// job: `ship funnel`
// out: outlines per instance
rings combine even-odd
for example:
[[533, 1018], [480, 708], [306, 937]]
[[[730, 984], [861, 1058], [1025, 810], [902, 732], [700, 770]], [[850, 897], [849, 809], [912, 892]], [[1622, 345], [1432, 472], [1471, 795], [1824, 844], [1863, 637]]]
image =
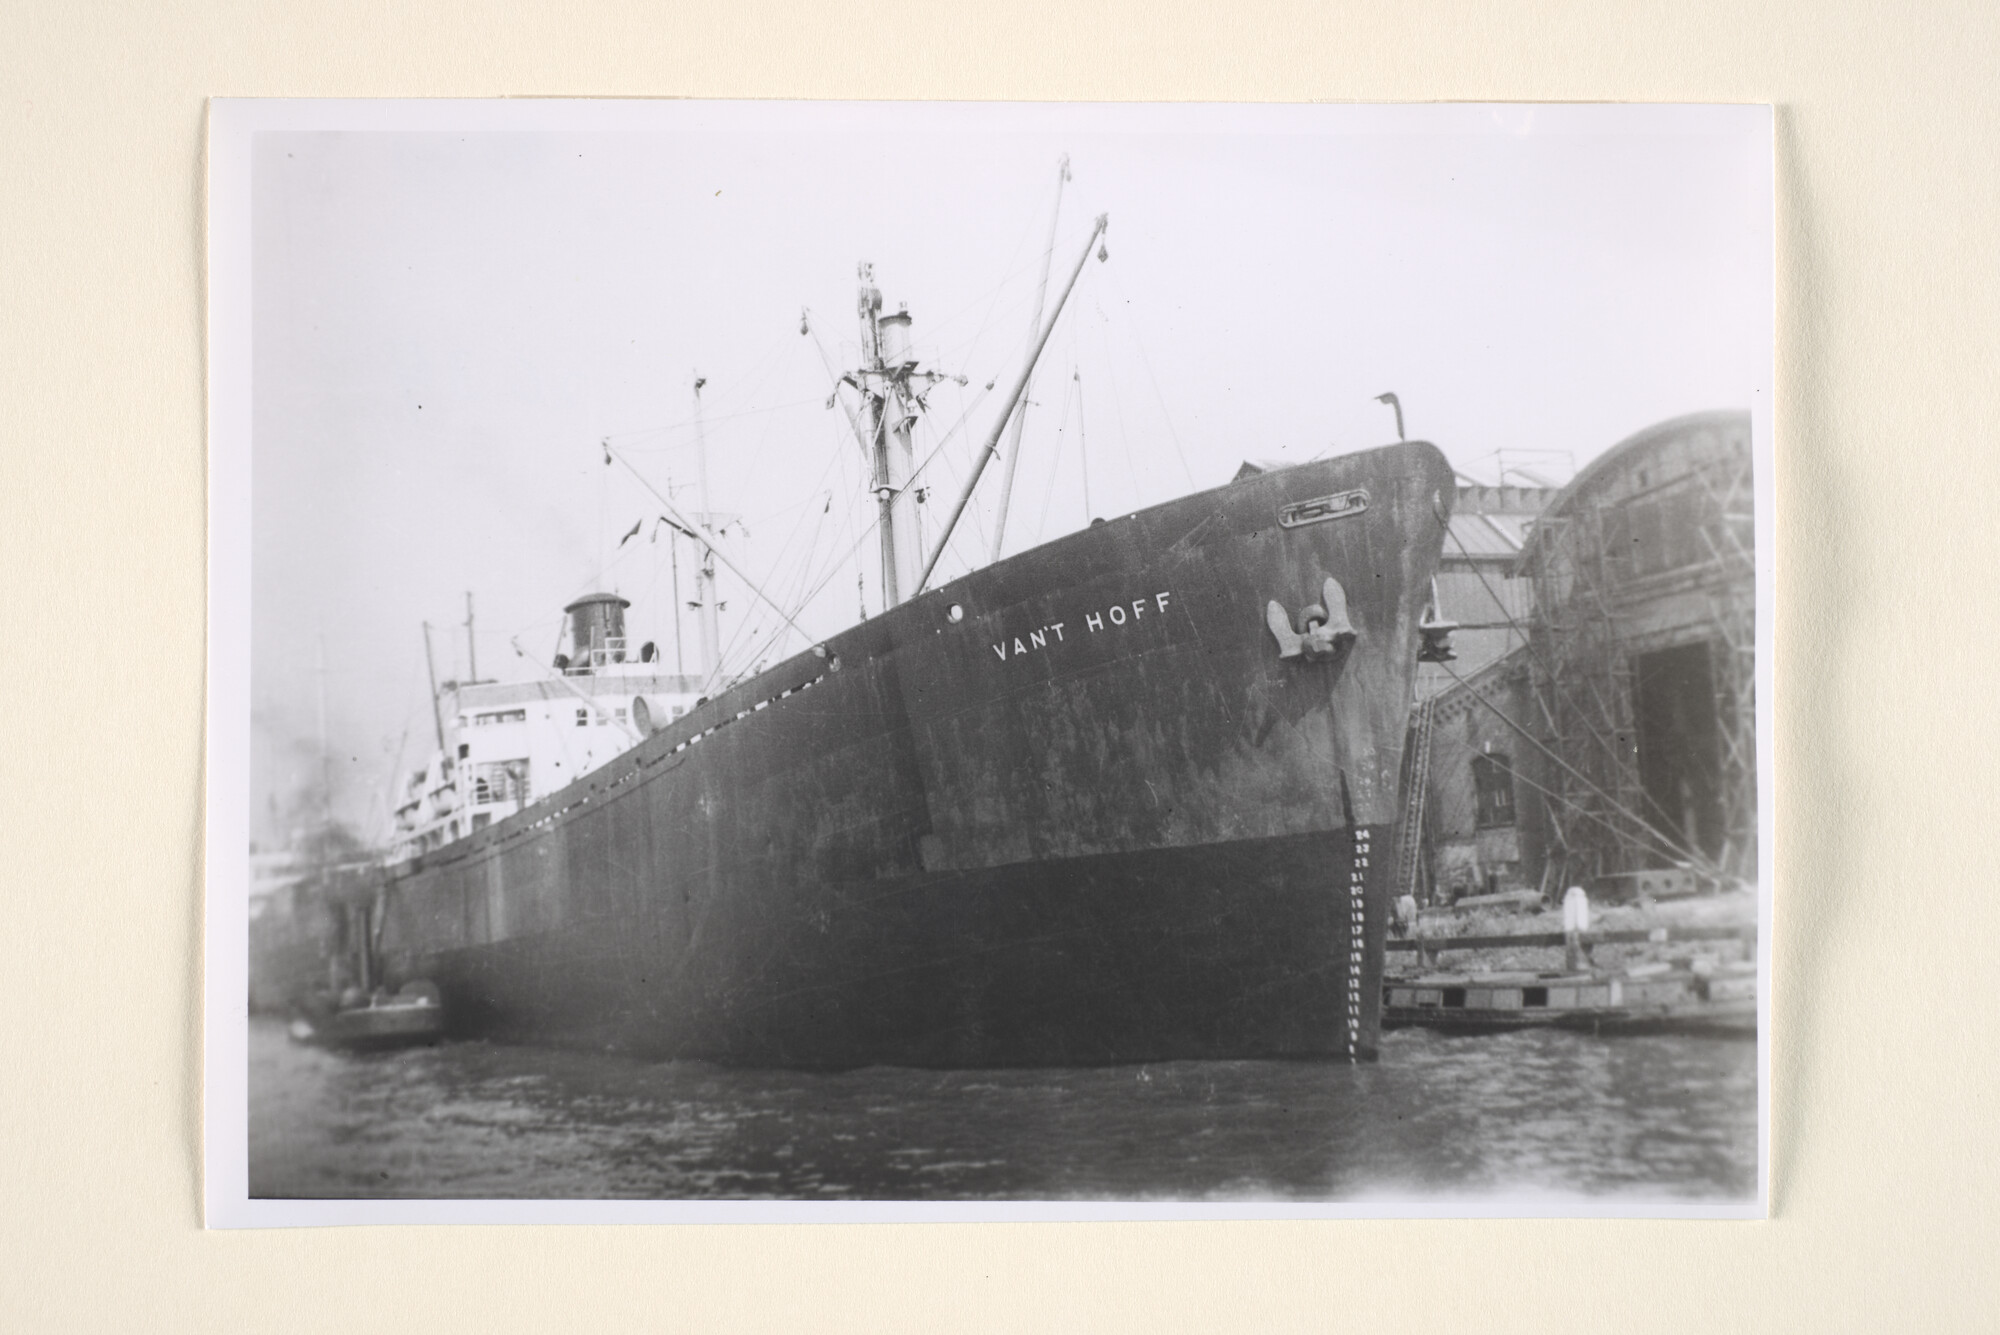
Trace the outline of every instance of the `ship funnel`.
[[911, 353], [911, 329], [912, 317], [905, 310], [877, 319], [883, 365], [892, 368], [914, 364], [916, 359]]
[[616, 594], [598, 593], [584, 596], [563, 609], [571, 620], [571, 671], [583, 671], [625, 661], [626, 651], [624, 612], [631, 603]]

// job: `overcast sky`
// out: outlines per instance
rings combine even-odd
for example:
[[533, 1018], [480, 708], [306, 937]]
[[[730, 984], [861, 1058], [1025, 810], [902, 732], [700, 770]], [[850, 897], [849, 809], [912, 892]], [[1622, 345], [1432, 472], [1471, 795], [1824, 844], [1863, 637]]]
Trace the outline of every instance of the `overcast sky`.
[[[835, 409], [818, 344], [843, 368], [858, 358], [855, 264], [869, 259], [889, 309], [907, 303], [922, 363], [970, 382], [939, 387], [916, 437], [920, 459], [951, 433], [928, 474], [933, 522], [945, 512], [1023, 354], [1062, 153], [1071, 157], [1054, 257], [1058, 287], [1098, 213], [1109, 213], [1108, 262], [1090, 261], [1036, 375], [1007, 550], [1228, 479], [1244, 457], [1304, 459], [1394, 439], [1384, 390], [1402, 397], [1409, 436], [1436, 441], [1466, 475], [1491, 480], [1501, 460], [1558, 480], [1626, 435], [1662, 418], [1720, 406], [1768, 409], [1772, 322], [1769, 118], [1761, 109], [1527, 108], [1039, 108], [513, 103], [501, 129], [440, 130], [437, 106], [351, 119], [432, 129], [259, 134], [252, 176], [254, 798], [260, 822], [317, 772], [316, 658], [321, 640], [340, 814], [379, 835], [391, 771], [432, 744], [421, 624], [432, 622], [441, 679], [466, 675], [465, 593], [476, 597], [480, 675], [528, 678], [555, 652], [562, 604], [598, 587], [632, 598], [632, 632], [674, 652], [671, 546], [640, 476], [696, 509], [692, 377], [702, 374], [713, 508], [743, 516], [730, 553], [817, 636], [880, 610], [862, 455]], [[802, 649], [725, 573], [723, 633], [738, 667]], [[990, 542], [999, 475], [993, 468], [941, 574], [962, 574]], [[603, 464], [607, 436], [631, 468]]]

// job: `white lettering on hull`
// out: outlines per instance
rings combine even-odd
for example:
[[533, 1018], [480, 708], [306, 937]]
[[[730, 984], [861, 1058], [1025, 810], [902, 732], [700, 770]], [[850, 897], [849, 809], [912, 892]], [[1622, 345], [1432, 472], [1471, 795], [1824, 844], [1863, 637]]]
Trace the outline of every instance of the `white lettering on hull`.
[[[1084, 623], [1089, 634], [1139, 623], [1147, 613], [1149, 600], [1157, 614], [1165, 614], [1171, 602], [1171, 591], [1160, 591], [1150, 597], [1134, 599], [1128, 604], [1113, 604], [1103, 610], [1084, 612]], [[1052, 635], [1058, 645], [1066, 642], [1066, 622], [1058, 621], [1030, 631], [1025, 635], [990, 643], [990, 647], [1000, 661], [1047, 649]]]

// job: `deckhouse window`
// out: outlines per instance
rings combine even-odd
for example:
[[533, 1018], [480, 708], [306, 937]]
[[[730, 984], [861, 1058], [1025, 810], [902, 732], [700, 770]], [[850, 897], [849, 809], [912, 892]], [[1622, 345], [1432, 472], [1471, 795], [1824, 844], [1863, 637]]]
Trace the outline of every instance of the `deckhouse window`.
[[508, 801], [526, 801], [530, 798], [529, 775], [529, 761], [524, 758], [487, 763], [476, 766], [474, 781], [474, 802], [480, 804]]
[[576, 710], [575, 719], [575, 726], [580, 727], [584, 727], [588, 725], [589, 719], [589, 712], [587, 708], [580, 707]]

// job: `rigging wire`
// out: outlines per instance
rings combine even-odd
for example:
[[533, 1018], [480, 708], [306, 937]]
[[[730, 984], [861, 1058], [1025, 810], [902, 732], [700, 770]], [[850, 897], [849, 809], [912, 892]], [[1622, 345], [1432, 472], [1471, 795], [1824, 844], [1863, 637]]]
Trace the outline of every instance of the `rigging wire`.
[[[835, 443], [835, 455], [840, 461], [840, 471], [843, 533], [858, 545], [859, 539], [855, 536], [862, 481], [859, 477], [850, 477], [850, 467], [859, 467], [860, 461], [856, 457], [850, 465], [845, 438], [841, 435], [839, 422], [832, 422], [830, 427]], [[867, 620], [865, 597], [865, 563], [856, 562], [858, 622]], [[844, 560], [837, 555], [832, 558], [837, 568], [845, 568]], [[802, 607], [810, 602], [812, 595], [808, 595], [807, 602]]]
[[[1601, 815], [1564, 794], [1536, 782], [1523, 771], [1509, 766], [1508, 775], [1510, 781], [1520, 782], [1536, 792], [1604, 828], [1622, 843], [1631, 844], [1635, 842], [1629, 832], [1612, 824]], [[1462, 739], [1446, 737], [1447, 741], [1460, 751], [1476, 758], [1485, 754]]]
[[[672, 513], [672, 521], [686, 526], [685, 516], [681, 516], [671, 500], [672, 487], [670, 482], [665, 495], [656, 487], [625, 457], [626, 449], [622, 445], [616, 449], [617, 461], [624, 464], [627, 470]], [[789, 618], [782, 607], [769, 598], [759, 586], [725, 556], [721, 555], [719, 547], [712, 542], [705, 544], [717, 550], [719, 559], [750, 588], [751, 592], [778, 609], [780, 615]], [[802, 512], [773, 563], [772, 574], [775, 578], [805, 518]], [[731, 640], [730, 645], [719, 654], [719, 659], [725, 662], [728, 655], [741, 640], [742, 635], [746, 628], [755, 624], [757, 619], [753, 616], [749, 620], [739, 623], [737, 636]], [[768, 418], [760, 446], [768, 445], [770, 433], [775, 427], [775, 418]], [[609, 438], [599, 441], [608, 462], [613, 458], [614, 450]], [[802, 501], [774, 513], [781, 515], [790, 510], [802, 511], [806, 501]], [[612, 564], [616, 565], [628, 556], [621, 541], [621, 550]], [[823, 469], [820, 482], [824, 482], [826, 473], [832, 466], [833, 460], [829, 459], [827, 469]], [[721, 665], [721, 661], [712, 666], [716, 672], [720, 671]], [[599, 588], [606, 573], [601, 568]], [[656, 562], [655, 577], [653, 583], [657, 585], [658, 573]], [[607, 531], [600, 522], [600, 533]], [[794, 623], [792, 629], [798, 629]], [[747, 535], [747, 529], [742, 531]]]
[[[839, 525], [845, 535], [852, 537], [860, 483], [849, 478], [850, 465], [847, 439], [836, 422], [830, 429], [834, 447], [831, 453], [832, 466], [838, 468], [840, 486], [831, 489], [841, 500], [842, 510]], [[818, 573], [811, 568], [813, 556], [818, 544], [816, 535], [814, 544], [803, 554], [801, 589]], [[814, 592], [793, 601], [794, 615], [800, 616], [826, 584], [826, 579], [820, 579], [814, 586]], [[831, 559], [831, 564], [822, 568], [828, 576], [846, 568], [847, 555], [836, 553]], [[861, 539], [854, 538], [850, 551], [858, 549]], [[867, 619], [864, 606], [859, 619]]]
[[721, 411], [713, 409], [741, 402], [754, 402], [758, 393], [776, 370], [789, 341], [789, 336], [781, 334], [767, 345], [763, 354], [750, 364], [750, 368], [718, 392], [718, 399], [699, 415], [676, 419], [663, 424], [600, 433], [600, 440], [620, 443], [622, 449], [629, 454], [648, 455], [686, 448], [692, 441], [674, 440], [656, 445], [640, 445], [635, 442], [642, 438], [695, 430], [698, 425], [708, 429], [719, 422], [776, 414], [794, 408], [809, 406], [818, 400], [801, 400]]
[[920, 592], [929, 581], [946, 549], [956, 536], [961, 518], [971, 501], [986, 466], [996, 456], [999, 440], [1018, 401], [1026, 391], [1034, 369], [1046, 347], [1088, 263], [1091, 245], [1098, 244], [1099, 261], [1109, 258], [1099, 240], [1108, 225], [1108, 214], [1098, 214], [1083, 250], [1069, 272], [1055, 306], [1036, 336], [1032, 349], [1020, 371], [1011, 379], [1007, 397], [1007, 405], [972, 461], [969, 474], [955, 501], [940, 538], [918, 576], [913, 593]]
[[851, 546], [839, 557], [834, 566], [806, 600], [808, 604], [825, 588], [827, 583], [854, 558], [860, 548], [875, 532], [879, 525], [879, 518], [869, 522], [855, 538]]
[[1079, 472], [1084, 526], [1088, 526], [1094, 517], [1091, 512], [1089, 485], [1087, 438], [1087, 412], [1079, 374], [1075, 379], [1075, 386], [1078, 409], [1077, 416]]
[[[991, 329], [997, 312], [1025, 304], [1029, 296], [1024, 289], [1006, 301], [1009, 289], [1022, 282], [1033, 268], [1037, 257], [1031, 254], [1014, 265], [975, 299], [930, 327], [933, 335], [924, 341], [940, 348], [963, 346], [970, 360]], [[844, 501], [841, 525], [852, 538], [845, 550], [837, 553], [803, 600], [793, 601], [794, 611], [788, 611], [725, 557], [717, 555], [749, 589], [785, 622], [785, 627], [806, 634], [795, 619], [856, 556], [862, 544], [878, 529], [878, 522], [872, 521], [855, 534], [856, 510], [851, 497]], [[657, 453], [685, 447], [688, 442], [671, 440], [657, 445], [640, 445], [639, 440], [694, 429], [698, 419], [691, 417], [660, 425], [616, 431], [600, 438], [599, 443], [607, 456], [614, 456], [670, 513], [679, 514], [670, 494], [664, 494], [639, 472], [628, 455]], [[909, 486], [932, 469], [987, 398], [1000, 375], [996, 375], [966, 404], [962, 386], [958, 397], [963, 408], [955, 422], [940, 435], [930, 451], [911, 473]], [[605, 581], [631, 556], [621, 542], [619, 551], [608, 553], [608, 479], [600, 479], [600, 514], [597, 529], [597, 580], [579, 592], [605, 588]], [[765, 416], [765, 442], [776, 426], [776, 413], [820, 401], [816, 399], [732, 411], [704, 413], [698, 424], [709, 427], [718, 422]], [[979, 309], [983, 297], [985, 306], [971, 339], [961, 344], [946, 345], [936, 334], [953, 327]], [[790, 339], [786, 336], [756, 364], [756, 385], [731, 398], [739, 402], [752, 396], [751, 390], [761, 386], [774, 369], [778, 348]], [[803, 589], [814, 573], [809, 554], [822, 530], [829, 508], [823, 505], [820, 520], [814, 527], [815, 539], [797, 565], [798, 582], [793, 588]], [[761, 610], [743, 619], [725, 657], [747, 637], [752, 639], [763, 632]], [[803, 515], [784, 543], [770, 573], [780, 579], [787, 556], [803, 524]], [[1037, 221], [1027, 214], [1009, 261], [1019, 256]], [[969, 533], [983, 543], [983, 515], [975, 513]], [[962, 476], [956, 460], [945, 458], [944, 470], [956, 480]], [[555, 652], [560, 650], [565, 623], [559, 619]], [[826, 348], [815, 327], [811, 329], [824, 357]], [[658, 585], [659, 572], [656, 568], [647, 591]], [[836, 459], [844, 458], [844, 450], [833, 451]], [[843, 463], [840, 470], [845, 481], [847, 470]], [[803, 508], [803, 500], [789, 509]], [[935, 361], [958, 360], [941, 356]], [[824, 490], [807, 499], [826, 495]]]
[[[746, 638], [754, 639], [758, 633], [768, 633], [761, 627], [759, 618], [753, 613], [740, 620], [736, 631], [729, 643], [718, 652], [718, 661], [710, 673], [711, 680], [721, 674], [723, 665]], [[796, 519], [777, 555], [772, 560], [768, 579], [773, 582], [781, 578], [785, 559], [804, 524], [807, 515], [801, 513]], [[795, 621], [776, 603], [772, 602], [791, 629], [798, 629]], [[782, 633], [786, 627], [779, 627], [779, 637], [769, 642], [774, 645], [782, 643]], [[833, 462], [830, 458], [827, 469], [823, 470], [820, 481], [824, 483], [826, 471], [830, 471]]]
[[[605, 453], [616, 457], [669, 512], [668, 517], [683, 525], [690, 531], [699, 531], [696, 526], [688, 522], [671, 500], [656, 487], [616, 450], [606, 444]], [[774, 607], [790, 622], [790, 616], [769, 599], [757, 582], [738, 568], [716, 543], [705, 543], [719, 560], [747, 585], [752, 593]]]
[[[1190, 487], [1195, 488], [1197, 484], [1188, 462], [1175, 426], [1172, 413], [1168, 410], [1163, 392], [1140, 331], [1140, 321], [1135, 318], [1127, 321], [1135, 345], [1139, 351], [1142, 365], [1154, 390], [1164, 424]], [[1121, 297], [1128, 308], [1133, 304], [1115, 273], [1109, 278], [1114, 288], [1114, 295]]]
[[[792, 577], [785, 564], [811, 512], [805, 508], [814, 500], [824, 501], [814, 526], [814, 537], [796, 558], [797, 586], [802, 588], [811, 573], [811, 559], [825, 516], [831, 507], [831, 493], [826, 487], [827, 477], [838, 467], [845, 478], [845, 455], [837, 423], [834, 428], [835, 448], [830, 451], [812, 492], [794, 505], [775, 511], [774, 516], [797, 511], [795, 520], [777, 554], [772, 559], [766, 581], [774, 587]], [[724, 666], [742, 646], [772, 632], [760, 609], [754, 609], [737, 623], [729, 642], [719, 650], [718, 659], [709, 676], [710, 685], [724, 673]], [[764, 599], [787, 623], [777, 628], [775, 638], [766, 641], [766, 650], [782, 645], [787, 628], [805, 634], [795, 619], [804, 612], [805, 603], [796, 601], [795, 594], [792, 613], [768, 597]], [[769, 425], [760, 447], [768, 443]]]
[[[978, 558], [967, 560], [963, 554], [962, 538], [968, 536], [974, 541], [975, 551], [984, 551], [988, 545], [984, 527], [984, 507], [968, 505], [964, 513], [961, 529], [948, 535], [946, 552], [962, 570], [975, 569], [980, 563]], [[966, 477], [957, 456], [944, 456], [941, 461], [941, 467], [953, 492], [961, 491]]]
[[1110, 320], [1099, 303], [1096, 307], [1100, 320], [1098, 332], [1105, 357], [1104, 371], [1112, 402], [1112, 411], [1127, 466], [1127, 475], [1133, 491], [1133, 509], [1143, 504], [1144, 490], [1140, 480], [1141, 476], [1132, 453], [1130, 436], [1123, 413], [1123, 403], [1112, 362], [1108, 331]]
[[[824, 399], [809, 398], [728, 413], [708, 414], [703, 420], [704, 428], [713, 428], [717, 423], [770, 415], [792, 409], [819, 405]], [[636, 438], [682, 431], [692, 431], [696, 425], [695, 418], [689, 418], [656, 426], [605, 433], [600, 437], [617, 442], [626, 442]], [[629, 453], [648, 454], [684, 448], [692, 441], [651, 446], [624, 443], [620, 446]]]
[[913, 482], [936, 460], [955, 434], [962, 428], [991, 391], [993, 383], [989, 382], [975, 397], [973, 402], [953, 425], [937, 442], [923, 460], [913, 468], [906, 486]]
[[807, 543], [797, 567], [798, 575], [792, 591], [791, 604], [802, 612], [804, 607], [798, 602], [813, 574], [810, 556], [818, 549], [821, 535], [831, 509], [832, 495], [830, 489], [814, 499], [824, 498], [824, 505], [816, 519], [813, 536]]
[[[1021, 251], [1036, 231], [1041, 214], [1025, 211], [1021, 228], [1000, 279], [984, 291], [933, 325], [932, 339], [970, 314], [982, 299], [988, 302], [977, 331], [966, 345], [968, 362], [993, 325], [1000, 293], [1026, 278], [1040, 261], [1039, 249], [1021, 258]], [[1024, 288], [1010, 308], [1026, 304], [1029, 295]]]
[[[943, 454], [945, 448], [962, 428], [997, 383], [1003, 371], [986, 382], [971, 404], [964, 406], [957, 421], [938, 440], [923, 460], [912, 471], [905, 483], [905, 490], [914, 489], [918, 481]], [[1033, 256], [1020, 265], [1015, 273], [1011, 273], [987, 290], [989, 297], [986, 315], [968, 350], [975, 350], [990, 324], [993, 311], [999, 302], [998, 294], [1019, 276], [1024, 275], [1036, 262]], [[822, 359], [830, 367], [833, 362], [808, 311], [804, 327], [814, 338]], [[975, 511], [969, 531], [972, 536], [985, 543], [983, 511]], [[939, 322], [934, 328], [941, 330], [947, 328], [974, 308], [975, 302]], [[934, 336], [925, 340], [924, 344], [943, 350], [947, 345]], [[958, 534], [948, 534], [946, 540], [952, 547], [954, 556], [958, 555]], [[957, 359], [939, 355], [931, 357], [932, 363], [940, 365]], [[954, 461], [947, 460], [945, 468], [958, 481]], [[1023, 242], [1017, 239], [1016, 254]], [[919, 399], [920, 405], [928, 406], [923, 399]], [[836, 395], [841, 382], [837, 382], [835, 388]], [[1032, 220], [1023, 226], [1032, 227]], [[962, 392], [958, 397], [963, 405]], [[1024, 230], [1023, 239], [1028, 233]]]
[[1440, 667], [1459, 684], [1467, 687], [1469, 696], [1493, 713], [1508, 727], [1610, 805], [1613, 811], [1631, 821], [1657, 841], [1664, 848], [1685, 858], [1712, 877], [1719, 877], [1722, 873], [1700, 852], [1663, 833], [1649, 821], [1606, 793], [1540, 741], [1477, 690], [1470, 688], [1467, 680], [1448, 665], [1441, 663]]
[[1049, 455], [1048, 480], [1040, 513], [1037, 518], [1036, 531], [1037, 544], [1046, 540], [1048, 516], [1051, 510], [1055, 485], [1059, 476], [1064, 441], [1074, 395], [1073, 388], [1076, 378], [1076, 371], [1072, 358], [1072, 378], [1064, 383], [1062, 411], [1055, 434], [1055, 446]]
[[[1488, 596], [1501, 611], [1512, 633], [1520, 639], [1522, 648], [1552, 680], [1556, 675], [1554, 669], [1541, 654], [1527, 628], [1522, 626], [1507, 603], [1493, 587], [1456, 532], [1446, 523], [1445, 532], [1457, 547]], [[1600, 733], [1591, 719], [1586, 716], [1583, 720], [1586, 729], [1614, 764], [1620, 763], [1621, 757], [1611, 741]], [[1595, 681], [1586, 676], [1586, 681], [1597, 706], [1609, 712], [1609, 705], [1598, 689]]]

